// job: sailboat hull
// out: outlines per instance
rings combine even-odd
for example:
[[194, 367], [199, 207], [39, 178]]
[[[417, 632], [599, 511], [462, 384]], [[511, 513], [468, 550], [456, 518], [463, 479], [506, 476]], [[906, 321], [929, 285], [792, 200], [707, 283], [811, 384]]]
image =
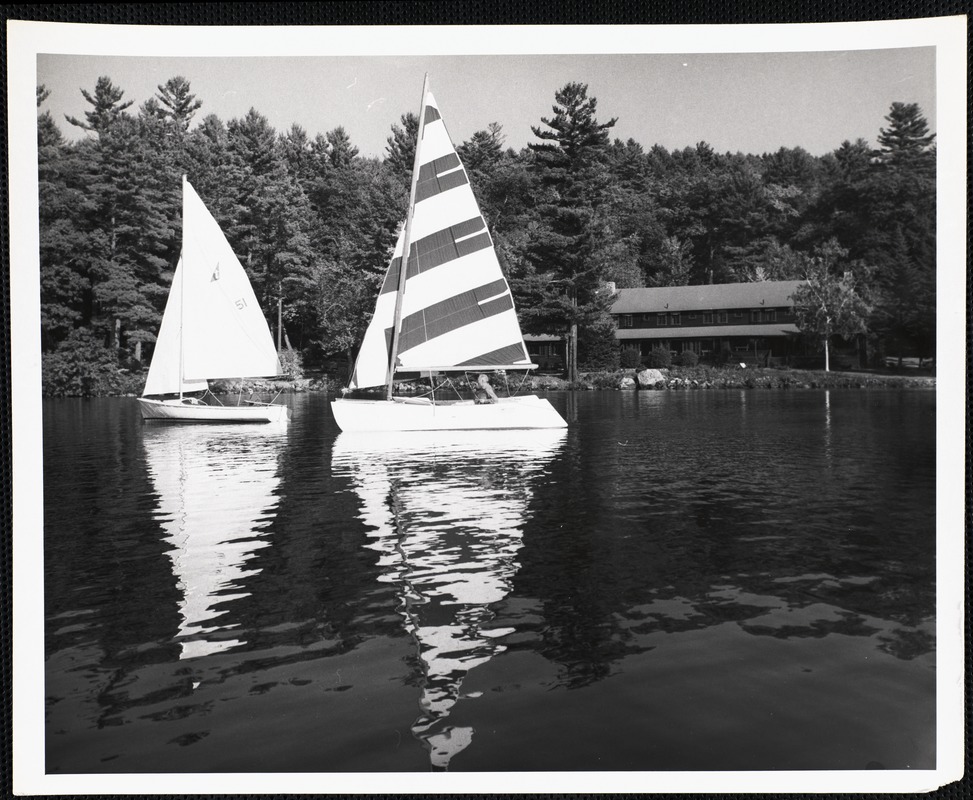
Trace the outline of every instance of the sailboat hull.
[[287, 421], [287, 407], [282, 405], [254, 405], [226, 406], [187, 402], [176, 399], [168, 400], [158, 400], [146, 398], [137, 398], [144, 421], [153, 420], [174, 422], [229, 423], [264, 423]]
[[336, 399], [331, 404], [336, 423], [342, 431], [410, 431], [565, 428], [567, 424], [548, 401], [532, 394], [502, 399], [492, 404], [476, 404], [472, 401], [445, 403], [433, 403], [417, 399], [374, 400]]

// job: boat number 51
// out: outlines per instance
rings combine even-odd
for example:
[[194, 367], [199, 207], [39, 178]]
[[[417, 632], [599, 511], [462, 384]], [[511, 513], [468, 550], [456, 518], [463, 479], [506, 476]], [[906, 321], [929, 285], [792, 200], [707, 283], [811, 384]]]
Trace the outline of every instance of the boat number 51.
[[245, 299], [241, 298], [236, 300], [235, 303], [236, 307], [240, 310], [242, 310], [246, 307], [247, 303], [246, 303]]

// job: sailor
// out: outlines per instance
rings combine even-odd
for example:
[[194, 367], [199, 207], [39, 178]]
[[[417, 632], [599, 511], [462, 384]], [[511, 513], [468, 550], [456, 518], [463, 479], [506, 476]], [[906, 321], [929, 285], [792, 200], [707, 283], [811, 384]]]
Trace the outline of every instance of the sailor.
[[490, 384], [486, 374], [479, 374], [475, 390], [475, 404], [488, 404], [497, 402], [498, 398], [494, 390]]

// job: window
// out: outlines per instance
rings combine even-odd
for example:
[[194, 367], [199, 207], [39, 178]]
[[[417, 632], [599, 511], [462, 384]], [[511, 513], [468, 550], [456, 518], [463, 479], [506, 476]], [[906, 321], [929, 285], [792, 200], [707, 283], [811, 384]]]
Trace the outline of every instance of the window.
[[657, 326], [666, 326], [668, 323], [668, 315], [663, 313], [661, 314], [657, 314]]
[[713, 312], [706, 312], [704, 315], [704, 324], [713, 324], [713, 316], [714, 318]]
[[777, 310], [769, 310], [767, 313], [767, 321], [772, 322], [777, 322]]
[[694, 320], [697, 318], [697, 314], [693, 313], [691, 314], [687, 314], [687, 319], [690, 320]]
[[738, 311], [734, 311], [736, 312], [733, 312], [733, 318], [736, 319], [742, 319], [743, 317], [743, 312]]
[[751, 310], [751, 322], [758, 323], [762, 322], [762, 310]]
[[631, 314], [623, 314], [620, 318], [620, 328], [631, 328], [633, 323], [633, 319]]
[[728, 315], [726, 311], [718, 312], [718, 323], [728, 323]]
[[675, 312], [670, 315], [671, 319], [670, 321], [672, 325], [681, 325], [681, 316], [679, 312]]

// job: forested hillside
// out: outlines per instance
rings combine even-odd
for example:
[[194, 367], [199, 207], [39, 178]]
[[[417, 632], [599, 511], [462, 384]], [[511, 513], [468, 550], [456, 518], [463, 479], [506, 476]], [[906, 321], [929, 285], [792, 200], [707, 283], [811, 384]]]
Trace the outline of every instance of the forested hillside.
[[[613, 119], [597, 119], [597, 103], [584, 84], [569, 83], [556, 93], [551, 115], [532, 128], [537, 142], [518, 152], [504, 146], [504, 129], [491, 121], [458, 146], [511, 283], [525, 332], [577, 333], [577, 359], [584, 365], [612, 360], [609, 281], [620, 287], [792, 279], [827, 271], [835, 281], [854, 276], [871, 353], [932, 355], [935, 345], [935, 146], [921, 109], [907, 102], [893, 104], [880, 131], [865, 131], [820, 157], [796, 147], [763, 154], [717, 153], [703, 141], [672, 152], [650, 142], [612, 139]], [[83, 119], [56, 120], [44, 108], [46, 89], [38, 87], [42, 340], [48, 389], [69, 383], [72, 365], [81, 360], [138, 373], [148, 362], [180, 247], [181, 177], [185, 173], [218, 220], [249, 275], [275, 336], [279, 304], [285, 339], [309, 367], [348, 365], [361, 338], [406, 207], [417, 120], [408, 112], [391, 126], [384, 159], [362, 157], [339, 123], [327, 133], [313, 135], [297, 126], [277, 132], [255, 108], [241, 119], [222, 120], [205, 112], [205, 98], [194, 97], [189, 80], [175, 76], [138, 107], [106, 76], [82, 92], [90, 107]], [[61, 127], [66, 124], [86, 129], [79, 141], [68, 141]]]

